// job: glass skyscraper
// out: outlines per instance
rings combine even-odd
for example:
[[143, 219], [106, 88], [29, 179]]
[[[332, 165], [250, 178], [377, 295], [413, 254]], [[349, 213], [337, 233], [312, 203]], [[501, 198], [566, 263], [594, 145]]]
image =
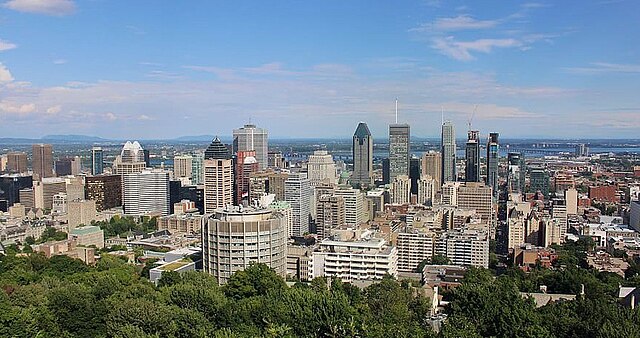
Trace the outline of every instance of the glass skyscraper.
[[442, 183], [450, 181], [456, 181], [456, 145], [454, 125], [450, 121], [446, 121], [442, 124], [441, 143], [442, 165], [442, 176], [441, 174]]
[[409, 176], [410, 150], [410, 126], [407, 124], [391, 124], [389, 127], [389, 178], [391, 183], [397, 176], [404, 175]]
[[93, 147], [92, 150], [92, 164], [91, 169], [92, 175], [99, 175], [103, 173], [104, 169], [104, 164], [103, 151], [101, 147]]

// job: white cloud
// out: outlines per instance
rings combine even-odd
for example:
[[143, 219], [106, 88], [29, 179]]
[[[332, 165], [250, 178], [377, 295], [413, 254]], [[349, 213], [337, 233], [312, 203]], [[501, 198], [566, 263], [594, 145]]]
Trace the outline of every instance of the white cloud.
[[53, 64], [58, 65], [66, 64], [67, 62], [67, 60], [65, 59], [56, 59], [52, 61]]
[[5, 84], [13, 81], [14, 79], [10, 71], [1, 63], [0, 64], [0, 84]]
[[26, 104], [19, 104], [19, 103], [4, 101], [0, 101], [0, 111], [5, 113], [16, 114], [24, 115], [32, 113], [36, 111], [36, 105], [32, 103]]
[[148, 121], [153, 120], [155, 119], [145, 114], [139, 115], [137, 119], [143, 121]]
[[613, 73], [640, 73], [640, 64], [620, 64], [601, 62], [595, 62], [586, 67], [582, 67], [566, 68], [567, 71], [571, 73], [582, 74], [590, 74]]
[[494, 27], [498, 24], [498, 20], [477, 20], [472, 17], [468, 15], [461, 15], [456, 17], [450, 18], [440, 18], [435, 21], [432, 26], [433, 29], [441, 31], [473, 30], [480, 29], [485, 29]]
[[462, 61], [467, 61], [475, 59], [471, 52], [490, 53], [495, 48], [521, 47], [523, 43], [513, 38], [501, 39], [480, 39], [472, 41], [457, 41], [451, 36], [444, 38], [434, 38], [432, 47], [443, 54]]
[[4, 51], [9, 50], [16, 48], [17, 48], [17, 45], [8, 41], [0, 39], [0, 51]]
[[47, 108], [46, 113], [50, 115], [54, 115], [58, 113], [62, 110], [62, 107], [59, 105], [55, 105], [57, 106], [54, 106]]
[[73, 0], [10, 0], [3, 4], [3, 6], [9, 9], [24, 12], [42, 14], [56, 16], [63, 16], [73, 14], [77, 8]]

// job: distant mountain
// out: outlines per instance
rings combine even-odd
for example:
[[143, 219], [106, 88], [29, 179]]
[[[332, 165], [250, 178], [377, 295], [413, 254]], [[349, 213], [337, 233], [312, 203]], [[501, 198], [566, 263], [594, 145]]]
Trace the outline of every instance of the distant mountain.
[[174, 140], [172, 141], [187, 142], [209, 142], [213, 140], [215, 136], [211, 135], [194, 135], [190, 136], [184, 136], [172, 139]]
[[47, 135], [42, 137], [41, 139], [44, 140], [60, 141], [67, 142], [98, 142], [107, 141], [107, 139], [102, 138], [94, 136], [67, 134], [69, 135]]

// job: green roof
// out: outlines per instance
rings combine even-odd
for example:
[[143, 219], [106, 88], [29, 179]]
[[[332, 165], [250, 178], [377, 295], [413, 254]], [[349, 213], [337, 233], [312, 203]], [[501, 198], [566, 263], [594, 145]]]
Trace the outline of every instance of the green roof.
[[71, 230], [71, 234], [74, 235], [83, 235], [95, 233], [101, 231], [101, 229], [97, 226], [85, 226], [81, 227], [78, 227]]

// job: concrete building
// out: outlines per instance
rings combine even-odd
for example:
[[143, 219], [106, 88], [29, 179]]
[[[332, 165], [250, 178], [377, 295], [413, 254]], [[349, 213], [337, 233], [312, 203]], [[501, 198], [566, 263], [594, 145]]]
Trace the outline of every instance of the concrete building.
[[441, 138], [442, 169], [442, 183], [457, 180], [456, 163], [456, 141], [454, 125], [451, 121], [444, 121], [442, 125]]
[[366, 123], [360, 122], [357, 127], [353, 137], [352, 151], [353, 153], [354, 167], [351, 179], [352, 185], [359, 185], [362, 187], [370, 186], [373, 182], [373, 138]]
[[337, 177], [336, 166], [332, 156], [326, 150], [316, 150], [313, 154], [309, 156], [307, 167], [307, 173], [312, 187], [322, 184], [333, 184], [337, 183]]
[[68, 206], [67, 195], [66, 193], [59, 193], [53, 196], [52, 214], [66, 214]]
[[327, 195], [320, 195], [316, 203], [316, 223], [318, 239], [321, 240], [330, 236], [331, 229], [337, 228], [344, 225], [346, 223], [345, 212], [345, 202], [343, 198], [339, 196]]
[[406, 204], [410, 203], [411, 187], [410, 180], [407, 175], [398, 175], [392, 182], [390, 191], [391, 203], [396, 204]]
[[240, 151], [255, 151], [255, 157], [258, 163], [260, 171], [267, 168], [268, 160], [268, 133], [266, 129], [258, 128], [252, 124], [247, 124], [241, 128], [233, 130], [233, 152], [236, 153]]
[[122, 175], [100, 175], [98, 176], [89, 176], [85, 178], [85, 198], [89, 200], [94, 200], [96, 204], [96, 210], [100, 212], [109, 209], [122, 206]]
[[492, 195], [492, 189], [482, 183], [472, 182], [466, 182], [466, 183], [458, 187], [457, 196], [457, 207], [465, 209], [474, 209], [490, 227], [490, 229], [486, 229], [491, 235], [495, 229], [496, 219], [495, 207]]
[[303, 236], [304, 234], [309, 232], [309, 220], [311, 213], [313, 191], [309, 180], [304, 173], [291, 173], [285, 183], [285, 200], [291, 205], [293, 218], [293, 225], [289, 232], [289, 236]]
[[69, 233], [69, 239], [79, 246], [86, 246], [84, 247], [94, 246], [99, 249], [103, 249], [105, 245], [104, 236], [104, 231], [97, 226], [85, 225], [87, 226], [78, 227], [71, 229]]
[[345, 205], [345, 224], [354, 226], [368, 222], [368, 216], [364, 193], [358, 189], [347, 187], [341, 187], [334, 190], [332, 195], [343, 198]]
[[32, 147], [32, 163], [34, 180], [42, 180], [43, 178], [54, 177], [53, 165], [52, 144], [34, 144]]
[[270, 209], [264, 209], [233, 207], [226, 209], [216, 209], [215, 214], [204, 220], [203, 225], [202, 243], [203, 253], [203, 263], [204, 271], [214, 276], [220, 284], [225, 284], [232, 274], [245, 269], [252, 263], [262, 263], [266, 264], [282, 277], [286, 277], [287, 238], [286, 218], [278, 212]]
[[274, 194], [276, 200], [281, 201], [285, 201], [285, 182], [289, 177], [289, 173], [285, 171], [273, 171], [268, 173], [268, 190], [269, 194]]
[[193, 172], [193, 157], [190, 155], [178, 155], [180, 156], [175, 156], [173, 162], [173, 166], [174, 178], [184, 178], [191, 179]]
[[193, 212], [189, 212], [187, 213], [175, 214], [164, 216], [158, 218], [158, 230], [167, 230], [173, 234], [184, 234], [193, 235], [201, 233], [202, 221], [204, 216]]
[[396, 247], [387, 245], [386, 241], [382, 239], [375, 239], [351, 241], [338, 241], [326, 239], [320, 242], [318, 250], [313, 252], [310, 263], [310, 279], [318, 277], [327, 277], [338, 278], [344, 282], [369, 281], [382, 279], [386, 274], [397, 277], [398, 273], [398, 268], [397, 264], [398, 258]]
[[451, 206], [458, 206], [458, 190], [462, 183], [460, 182], [445, 182], [442, 187], [441, 204]]
[[571, 188], [564, 191], [564, 196], [566, 203], [566, 210], [568, 215], [577, 215], [578, 213], [578, 193], [576, 189], [575, 188]]
[[5, 171], [9, 173], [26, 173], [28, 169], [27, 168], [27, 154], [23, 152], [10, 152], [6, 154], [7, 159]]
[[169, 202], [169, 173], [162, 170], [145, 170], [140, 173], [123, 174], [123, 199], [124, 213], [127, 215], [143, 215], [151, 213], [158, 213], [161, 215], [168, 215], [170, 210]]
[[72, 158], [67, 157], [59, 159], [55, 163], [55, 172], [57, 176], [77, 175], [81, 173], [81, 160], [79, 156], [76, 156]]
[[479, 230], [463, 229], [458, 230], [450, 230], [438, 237], [435, 243], [435, 254], [441, 255], [446, 257], [450, 260], [452, 264], [458, 265], [488, 268], [489, 258], [489, 237], [487, 232]]
[[417, 203], [424, 205], [432, 205], [435, 199], [435, 193], [438, 186], [437, 181], [427, 174], [426, 176], [421, 176], [418, 182], [418, 186]]
[[640, 201], [631, 201], [630, 204], [630, 218], [629, 225], [635, 230], [640, 232]]
[[233, 162], [227, 148], [221, 143], [217, 136], [205, 151], [204, 170], [204, 191], [205, 213], [213, 213], [216, 209], [224, 207], [233, 203], [233, 189], [234, 177]]
[[390, 182], [394, 181], [396, 177], [403, 175], [409, 176], [410, 152], [410, 126], [407, 124], [399, 124], [397, 123], [389, 125], [389, 176]]
[[430, 260], [433, 256], [436, 237], [436, 233], [421, 231], [411, 227], [405, 227], [402, 231], [398, 232], [397, 237], [398, 263], [398, 271], [403, 272], [415, 272], [420, 263], [426, 260]]
[[81, 225], [89, 225], [93, 221], [97, 219], [97, 214], [96, 205], [95, 201], [89, 200], [84, 200], [80, 201], [68, 201], [68, 215], [67, 213], [68, 221], [68, 228], [70, 231], [75, 228]]
[[127, 141], [124, 145], [120, 155], [114, 161], [112, 170], [114, 174], [122, 175], [141, 172], [148, 166], [145, 160], [145, 153], [140, 144], [136, 141], [133, 142]]
[[431, 176], [435, 181], [436, 190], [439, 190], [442, 185], [442, 156], [440, 152], [433, 151], [429, 151], [422, 155], [421, 172], [421, 176]]

